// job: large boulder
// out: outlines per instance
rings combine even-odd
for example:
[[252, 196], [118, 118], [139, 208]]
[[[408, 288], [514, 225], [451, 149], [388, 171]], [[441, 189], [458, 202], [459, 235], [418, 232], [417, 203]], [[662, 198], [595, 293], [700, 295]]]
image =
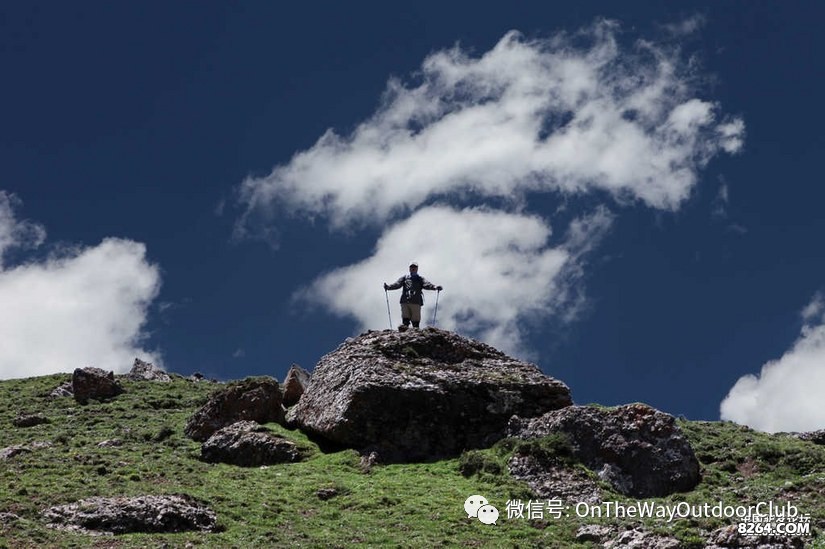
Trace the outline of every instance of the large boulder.
[[168, 382], [172, 381], [171, 377], [165, 372], [157, 367], [153, 364], [135, 358], [132, 368], [126, 377], [131, 380], [136, 381], [147, 381]]
[[89, 533], [107, 532], [117, 534], [123, 534], [135, 532], [150, 533], [197, 531], [211, 532], [217, 529], [216, 515], [213, 511], [190, 496], [184, 495], [145, 495], [134, 497], [93, 497], [65, 505], [56, 506], [46, 510], [44, 516], [49, 526], [56, 528]]
[[289, 407], [297, 403], [300, 398], [303, 394], [311, 378], [311, 374], [297, 364], [293, 364], [290, 368], [285, 378], [283, 396], [284, 406]]
[[260, 377], [247, 379], [229, 386], [213, 394], [204, 406], [199, 409], [186, 423], [185, 434], [194, 440], [202, 442], [206, 440], [219, 429], [242, 420], [256, 421], [261, 424], [271, 422], [284, 423], [284, 409], [282, 403], [282, 395], [277, 381], [268, 377]]
[[515, 414], [525, 417], [536, 416], [571, 404], [570, 392], [565, 384], [544, 374], [534, 365], [508, 356], [489, 345], [442, 330], [429, 328], [422, 330], [368, 332], [347, 341], [320, 360], [300, 401], [290, 410], [287, 419], [306, 432], [343, 446], [377, 452], [383, 461], [417, 461], [459, 454], [464, 449], [486, 446], [502, 437], [509, 418]]
[[278, 435], [274, 434], [268, 429], [253, 421], [240, 421], [217, 431], [202, 445], [201, 456], [204, 461], [215, 463], [225, 463], [248, 467], [254, 467], [279, 463], [300, 461], [301, 457], [300, 452], [295, 444]]
[[699, 464], [691, 446], [672, 416], [643, 404], [630, 404], [613, 408], [604, 408], [592, 406], [571, 406], [530, 419], [513, 417], [508, 427], [508, 435], [526, 439], [542, 437], [555, 433], [564, 433], [569, 437], [574, 456], [620, 492], [635, 497], [658, 497], [693, 489], [700, 481]]
[[72, 380], [72, 394], [77, 402], [83, 404], [87, 403], [90, 399], [101, 400], [112, 398], [122, 393], [123, 389], [115, 379], [113, 371], [107, 372], [99, 368], [91, 367], [79, 368], [74, 370]]

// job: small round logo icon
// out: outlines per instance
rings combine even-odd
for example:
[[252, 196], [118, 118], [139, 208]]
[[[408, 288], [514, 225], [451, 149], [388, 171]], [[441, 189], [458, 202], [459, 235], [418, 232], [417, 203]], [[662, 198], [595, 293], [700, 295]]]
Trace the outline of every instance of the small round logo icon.
[[497, 508], [492, 505], [488, 504], [479, 508], [477, 512], [478, 519], [485, 524], [496, 524], [499, 516], [499, 512]]
[[468, 515], [468, 518], [478, 518], [478, 509], [489, 503], [485, 497], [478, 495], [472, 495], [466, 499], [464, 504], [464, 508]]

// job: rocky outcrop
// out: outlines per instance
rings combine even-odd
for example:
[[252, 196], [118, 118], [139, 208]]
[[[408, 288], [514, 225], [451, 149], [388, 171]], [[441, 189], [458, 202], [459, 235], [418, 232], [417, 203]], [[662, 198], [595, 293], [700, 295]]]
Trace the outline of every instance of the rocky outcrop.
[[69, 381], [62, 383], [56, 388], [50, 392], [49, 396], [57, 398], [66, 397], [72, 397], [73, 395], [72, 381]]
[[591, 406], [573, 406], [550, 412], [534, 419], [513, 418], [508, 428], [508, 435], [527, 439], [541, 437], [556, 433], [564, 433], [569, 437], [575, 457], [613, 486], [618, 492], [635, 497], [656, 497], [691, 490], [700, 480], [698, 461], [689, 443], [676, 423], [674, 417], [643, 404], [631, 404], [609, 409]]
[[300, 401], [291, 409], [287, 419], [305, 431], [337, 444], [366, 451], [377, 450], [383, 461], [415, 461], [459, 454], [464, 449], [487, 446], [502, 436], [509, 419], [514, 413], [526, 418], [571, 405], [570, 391], [565, 384], [544, 374], [534, 365], [510, 357], [490, 346], [447, 331], [428, 328], [423, 330], [368, 332], [346, 342], [320, 360]]
[[218, 430], [202, 445], [201, 456], [204, 461], [216, 463], [225, 463], [248, 467], [254, 467], [279, 463], [300, 461], [301, 457], [300, 451], [294, 443], [273, 433], [267, 428], [252, 421], [241, 421]]
[[132, 367], [126, 377], [133, 381], [145, 381], [168, 382], [173, 381], [167, 373], [150, 363], [145, 362], [137, 358], [136, 357]]
[[56, 506], [45, 511], [44, 516], [50, 527], [89, 533], [104, 532], [117, 534], [136, 533], [166, 533], [192, 531], [210, 532], [216, 530], [216, 516], [214, 512], [190, 496], [184, 495], [168, 495], [164, 496], [146, 495], [135, 497], [93, 497], [66, 505]]
[[98, 400], [103, 400], [115, 397], [123, 392], [123, 390], [119, 383], [115, 380], [113, 371], [107, 372], [101, 369], [92, 367], [74, 369], [72, 381], [72, 393], [75, 399], [78, 403], [85, 404], [91, 399]]
[[821, 445], [825, 445], [825, 430], [820, 430], [816, 431], [797, 433], [796, 437], [802, 440], [811, 442], [815, 444]]
[[284, 406], [289, 407], [295, 405], [303, 394], [311, 378], [311, 374], [297, 364], [293, 364], [290, 368], [285, 378], [284, 385], [283, 400]]
[[202, 442], [206, 440], [221, 428], [243, 420], [255, 421], [261, 424], [271, 422], [284, 423], [284, 411], [280, 389], [277, 381], [267, 377], [250, 378], [229, 386], [213, 394], [205, 405], [196, 412], [187, 422], [184, 434], [194, 440]]

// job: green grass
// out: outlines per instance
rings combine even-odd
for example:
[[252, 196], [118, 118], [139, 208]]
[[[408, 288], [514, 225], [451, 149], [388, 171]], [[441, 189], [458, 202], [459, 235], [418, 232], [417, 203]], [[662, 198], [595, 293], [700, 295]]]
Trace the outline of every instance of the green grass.
[[[70, 398], [51, 399], [44, 397], [68, 375], [0, 381], [0, 448], [48, 441], [51, 445], [0, 462], [0, 513], [15, 513], [21, 519], [0, 524], [0, 547], [240, 547], [349, 547], [354, 545], [408, 547], [590, 547], [573, 541], [576, 530], [586, 522], [644, 524], [650, 530], [677, 536], [688, 547], [701, 547], [702, 531], [729, 523], [726, 519], [691, 521], [580, 519], [575, 516], [541, 520], [507, 519], [504, 503], [511, 499], [531, 500], [527, 486], [506, 474], [506, 463], [514, 451], [554, 456], [559, 464], [578, 467], [571, 458], [568, 441], [558, 437], [529, 442], [504, 440], [489, 449], [467, 452], [462, 456], [432, 463], [379, 465], [364, 473], [356, 451], [324, 452], [302, 434], [271, 423], [268, 427], [299, 445], [307, 457], [303, 462], [252, 469], [199, 461], [200, 444], [183, 437], [184, 423], [218, 386], [175, 378], [171, 384], [121, 381], [126, 392], [111, 401], [80, 405]], [[822, 528], [825, 517], [825, 448], [784, 436], [769, 436], [727, 423], [680, 421], [703, 464], [703, 481], [693, 492], [653, 500], [664, 503], [722, 501], [739, 504], [767, 499], [784, 500], [788, 496]], [[215, 533], [144, 534], [92, 537], [49, 529], [41, 519], [42, 512], [50, 506], [69, 503], [85, 497], [185, 493], [202, 501], [216, 512], [222, 531]], [[500, 509], [498, 525], [487, 525], [466, 516], [463, 506], [466, 497], [480, 493]], [[11, 421], [20, 413], [41, 413], [51, 422], [28, 428], [13, 428]], [[335, 488], [339, 494], [324, 502], [316, 493], [323, 488]], [[123, 444], [117, 447], [98, 447], [98, 442], [118, 438]], [[632, 500], [606, 490], [603, 499]], [[811, 537], [811, 546], [823, 545]]]

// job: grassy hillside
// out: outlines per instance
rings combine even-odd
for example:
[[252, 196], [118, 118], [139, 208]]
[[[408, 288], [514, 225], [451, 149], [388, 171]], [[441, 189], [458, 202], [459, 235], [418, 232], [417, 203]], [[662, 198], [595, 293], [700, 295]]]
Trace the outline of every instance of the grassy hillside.
[[[200, 444], [183, 437], [184, 422], [219, 385], [191, 382], [176, 376], [172, 384], [121, 381], [126, 392], [109, 402], [80, 405], [70, 398], [47, 399], [46, 394], [71, 376], [58, 375], [0, 382], [0, 449], [18, 446], [31, 450], [0, 461], [0, 528], [0, 547], [345, 547], [360, 544], [406, 547], [446, 546], [493, 547], [591, 547], [587, 542], [575, 543], [575, 533], [584, 523], [642, 525], [649, 531], [676, 536], [687, 547], [702, 547], [707, 531], [732, 522], [727, 519], [682, 519], [669, 523], [660, 519], [585, 519], [574, 516], [558, 518], [508, 519], [504, 507], [509, 499], [532, 500], [526, 485], [511, 479], [502, 466], [516, 445], [502, 442], [494, 448], [435, 463], [375, 466], [366, 473], [355, 451], [324, 453], [302, 434], [273, 424], [268, 426], [300, 445], [309, 454], [305, 462], [250, 469], [199, 461]], [[703, 466], [703, 481], [695, 491], [653, 501], [665, 503], [722, 501], [735, 505], [768, 501], [791, 501], [805, 513], [810, 513], [815, 533], [825, 526], [825, 447], [779, 435], [770, 437], [726, 422], [681, 422]], [[139, 534], [94, 537], [50, 529], [40, 519], [44, 508], [92, 496], [182, 494], [196, 497], [216, 512], [222, 531], [215, 533]], [[488, 525], [467, 517], [463, 507], [468, 495], [481, 494], [501, 511], [497, 525]], [[50, 422], [26, 428], [13, 427], [12, 420], [23, 413], [44, 415]], [[604, 487], [603, 499], [634, 502]], [[327, 500], [319, 497], [318, 490], [333, 488], [338, 493]], [[809, 546], [825, 547], [821, 537], [806, 537]], [[121, 446], [99, 447], [100, 442], [119, 438]], [[465, 477], [468, 462], [476, 464], [478, 472]]]

